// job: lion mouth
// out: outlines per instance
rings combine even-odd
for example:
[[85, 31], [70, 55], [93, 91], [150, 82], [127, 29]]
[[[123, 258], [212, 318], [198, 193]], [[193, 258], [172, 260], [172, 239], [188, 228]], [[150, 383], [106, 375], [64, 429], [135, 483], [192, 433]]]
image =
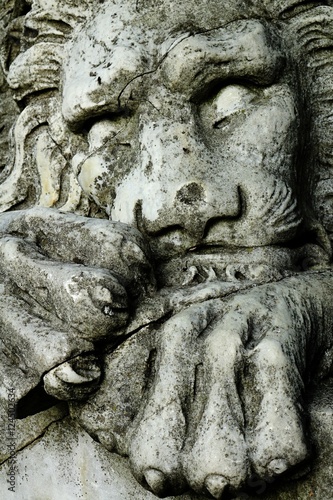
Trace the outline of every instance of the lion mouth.
[[280, 246], [242, 247], [227, 247], [216, 244], [210, 245], [198, 245], [190, 247], [186, 253], [171, 259], [158, 265], [158, 275], [161, 286], [184, 286], [216, 281], [233, 282], [249, 281], [255, 283], [265, 283], [279, 280], [291, 274], [305, 271], [315, 267], [328, 265], [328, 255], [316, 244], [305, 244], [301, 247], [291, 248]]

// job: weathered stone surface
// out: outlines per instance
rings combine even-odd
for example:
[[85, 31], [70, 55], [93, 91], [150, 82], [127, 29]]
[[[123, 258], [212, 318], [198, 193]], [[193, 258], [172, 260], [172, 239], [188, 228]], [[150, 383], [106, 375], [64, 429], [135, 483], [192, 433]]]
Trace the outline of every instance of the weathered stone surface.
[[[17, 454], [16, 496], [17, 500], [36, 500], [40, 498], [47, 500], [81, 498], [87, 500], [93, 497], [99, 500], [110, 498], [114, 500], [130, 500], [134, 498], [141, 500], [152, 500], [156, 497], [145, 490], [134, 480], [126, 460], [113, 453], [109, 453], [104, 447], [94, 441], [78, 426], [68, 418], [50, 426], [45, 435]], [[296, 472], [289, 478], [279, 480], [270, 478], [266, 481], [258, 477], [253, 477], [239, 495], [233, 498], [240, 500], [262, 498], [266, 500], [282, 500], [307, 499], [330, 500], [333, 482], [332, 463], [331, 459], [333, 448], [331, 428], [333, 415], [332, 404], [333, 399], [332, 384], [318, 390], [310, 405], [311, 427], [316, 455], [309, 474], [307, 466], [297, 473], [307, 474], [299, 479], [295, 479]], [[13, 499], [13, 493], [9, 491], [7, 481], [8, 463], [4, 463], [0, 468], [0, 486], [3, 500]], [[204, 500], [205, 497], [191, 493], [178, 496], [179, 500]], [[170, 500], [177, 497], [166, 497]]]
[[[47, 410], [32, 415], [20, 420], [16, 419], [14, 432], [16, 449], [20, 450], [24, 448], [39, 437], [43, 435], [47, 428], [54, 422], [62, 419], [68, 414], [68, 409], [64, 403], [60, 403]], [[9, 458], [11, 454], [9, 448], [8, 409], [8, 404], [4, 404], [1, 408], [1, 435], [0, 462], [3, 463]], [[5, 484], [3, 481], [1, 488], [1, 491], [6, 491]], [[5, 403], [5, 397], [2, 402]]]
[[[20, 487], [23, 499], [45, 497], [38, 478], [51, 477], [56, 466], [59, 486], [49, 492], [52, 498], [91, 496], [122, 498], [181, 497], [248, 498], [261, 491], [268, 498], [325, 498], [333, 488], [330, 460], [333, 450], [326, 437], [332, 432], [332, 396], [329, 383], [333, 364], [333, 285], [332, 252], [333, 216], [332, 106], [333, 56], [332, 47], [333, 7], [331, 2], [216, 0], [78, 2], [74, 0], [7, 0], [0, 7], [2, 128], [0, 132], [0, 166], [6, 161], [0, 177], [0, 313], [3, 418], [13, 425], [11, 394], [15, 389], [20, 429], [18, 463], [28, 472]], [[40, 439], [46, 428], [68, 409], [74, 421], [58, 422]], [[43, 448], [48, 465], [42, 473], [37, 470]], [[60, 412], [50, 409], [58, 400], [68, 401]], [[313, 469], [305, 479], [295, 479], [309, 464]], [[6, 136], [12, 123], [12, 149]], [[105, 466], [115, 471], [109, 478], [102, 470]], [[81, 425], [99, 444], [76, 426]], [[126, 463], [113, 453], [129, 458]]]
[[[0, 482], [1, 492], [3, 500], [9, 500], [13, 497], [18, 500], [35, 500], [39, 499], [50, 500], [60, 499], [71, 500], [75, 498], [103, 500], [108, 498], [114, 500], [129, 500], [134, 498], [138, 500], [153, 500], [157, 497], [148, 492], [135, 481], [127, 465], [126, 460], [108, 452], [100, 445], [96, 443], [81, 429], [70, 421], [66, 419], [49, 427], [46, 434], [17, 455], [17, 481], [15, 493], [8, 491], [6, 481], [7, 464], [0, 465]], [[183, 500], [190, 500], [199, 498], [194, 494], [183, 495]], [[172, 500], [176, 497], [168, 497]]]
[[[10, 157], [9, 146], [9, 133], [14, 121], [17, 116], [19, 111], [6, 81], [4, 70], [4, 60], [2, 57], [2, 64], [0, 64], [0, 179], [3, 180], [3, 171], [6, 165], [14, 159]], [[0, 8], [0, 52], [3, 56], [4, 49], [3, 44], [5, 43], [6, 29], [11, 18], [12, 14], [13, 4], [13, 0], [4, 0]]]

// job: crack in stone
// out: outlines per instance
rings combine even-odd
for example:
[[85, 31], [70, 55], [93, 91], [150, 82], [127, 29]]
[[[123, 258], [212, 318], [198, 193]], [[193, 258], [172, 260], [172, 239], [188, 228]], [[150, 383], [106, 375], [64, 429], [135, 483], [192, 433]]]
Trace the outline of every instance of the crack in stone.
[[0, 462], [0, 466], [4, 465], [11, 459], [26, 448], [32, 444], [41, 440], [50, 427], [55, 423], [57, 423], [63, 420], [68, 417], [69, 413], [68, 409], [67, 408], [67, 413], [59, 418], [54, 420], [47, 425], [41, 432], [37, 437], [33, 438], [25, 444], [16, 450], [15, 454], [10, 455], [10, 456], [3, 461]]

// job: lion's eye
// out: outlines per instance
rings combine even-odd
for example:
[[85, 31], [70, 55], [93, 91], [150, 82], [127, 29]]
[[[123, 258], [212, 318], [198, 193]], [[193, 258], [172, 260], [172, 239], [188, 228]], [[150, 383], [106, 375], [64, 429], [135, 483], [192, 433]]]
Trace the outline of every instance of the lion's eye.
[[210, 102], [210, 113], [213, 127], [219, 129], [224, 127], [232, 116], [246, 111], [252, 101], [258, 98], [258, 94], [253, 89], [240, 85], [229, 85], [218, 92], [218, 93]]

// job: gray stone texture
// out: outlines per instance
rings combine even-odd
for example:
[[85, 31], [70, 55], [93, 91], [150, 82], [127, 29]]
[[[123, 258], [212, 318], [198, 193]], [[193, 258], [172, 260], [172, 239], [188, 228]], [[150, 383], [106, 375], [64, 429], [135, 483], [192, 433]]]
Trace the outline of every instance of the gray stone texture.
[[185, 0], [109, 0], [4, 0], [0, 7], [0, 412], [2, 428], [0, 446], [0, 498], [31, 500], [164, 498], [197, 499], [332, 499], [333, 486], [333, 381], [333, 280], [332, 257], [333, 219], [333, 84], [333, 5], [331, 1], [263, 0]]

